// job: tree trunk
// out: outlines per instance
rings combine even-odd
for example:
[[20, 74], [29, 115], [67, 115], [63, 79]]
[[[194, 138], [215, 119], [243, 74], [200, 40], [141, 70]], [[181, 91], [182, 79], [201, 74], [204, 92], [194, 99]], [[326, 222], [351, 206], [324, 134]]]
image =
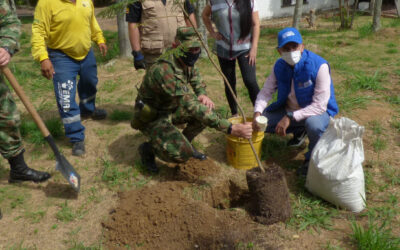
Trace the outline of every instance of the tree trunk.
[[351, 29], [352, 28], [355, 16], [355, 12], [356, 13], [359, 1], [360, 0], [356, 0], [354, 4], [352, 16], [350, 26], [349, 28]]
[[[197, 0], [195, 4], [196, 6], [195, 14], [198, 27], [197, 28], [202, 37], [203, 40], [206, 45], [208, 44], [207, 41], [207, 31], [202, 19], [202, 12], [204, 8], [206, 5], [206, 0]], [[203, 49], [201, 53], [201, 56], [202, 58], [207, 57], [207, 54], [205, 50]]]
[[[117, 14], [118, 37], [119, 42], [120, 56], [121, 57], [131, 57], [131, 50], [128, 32], [128, 25], [126, 21], [125, 20], [125, 13], [123, 12]], [[118, 3], [121, 0], [117, 0]]]
[[370, 0], [369, 11], [370, 9], [371, 16], [374, 16], [375, 0]]
[[376, 0], [375, 3], [374, 13], [373, 20], [373, 31], [376, 32], [381, 28], [380, 18], [381, 14], [382, 0]]
[[398, 16], [400, 17], [400, 1], [398, 0], [393, 1], [395, 2], [395, 4], [397, 11]]
[[344, 28], [345, 26], [343, 11], [342, 0], [339, 0], [339, 8], [340, 14], [341, 24], [341, 28]]
[[300, 21], [301, 23], [302, 12], [303, 0], [296, 0], [295, 10], [294, 12], [293, 21], [293, 25], [291, 25], [297, 29], [299, 29]]

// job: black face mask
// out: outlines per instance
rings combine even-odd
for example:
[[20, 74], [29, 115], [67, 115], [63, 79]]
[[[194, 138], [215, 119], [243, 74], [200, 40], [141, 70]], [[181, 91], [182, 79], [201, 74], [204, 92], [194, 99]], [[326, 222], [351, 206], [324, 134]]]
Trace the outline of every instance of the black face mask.
[[185, 52], [184, 51], [184, 56], [180, 57], [184, 64], [190, 67], [193, 67], [195, 63], [198, 59], [200, 55], [200, 52], [194, 54], [189, 51]]

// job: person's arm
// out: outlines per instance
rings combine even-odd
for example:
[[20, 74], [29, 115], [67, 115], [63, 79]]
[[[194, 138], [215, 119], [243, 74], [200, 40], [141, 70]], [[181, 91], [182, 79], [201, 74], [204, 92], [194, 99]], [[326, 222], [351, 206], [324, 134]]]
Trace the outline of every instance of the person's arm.
[[6, 66], [9, 62], [13, 54], [19, 49], [19, 45], [18, 41], [20, 34], [20, 28], [21, 24], [14, 10], [12, 10], [7, 1], [3, 1], [3, 6], [0, 6], [0, 11], [6, 13], [1, 15], [0, 18], [0, 66]]
[[40, 62], [41, 66], [41, 74], [48, 79], [52, 79], [55, 72], [52, 64], [49, 58], [46, 46], [46, 42], [48, 38], [48, 35], [50, 32], [51, 12], [49, 4], [46, 0], [39, 0], [35, 9], [34, 20], [32, 26], [32, 38], [31, 36], [32, 55], [35, 60]]
[[257, 51], [259, 38], [260, 32], [260, 24], [258, 11], [253, 11], [252, 16], [252, 39], [251, 48], [249, 52], [249, 64], [251, 65], [255, 65], [256, 61]]
[[194, 12], [195, 12], [195, 8], [194, 7], [190, 1], [191, 0], [185, 0], [184, 5], [184, 7], [186, 12], [189, 16], [190, 21], [185, 17], [185, 22], [187, 27], [191, 27], [192, 25], [191, 23], [193, 23], [193, 26], [196, 28], [197, 28], [197, 24], [196, 19]]
[[139, 27], [141, 19], [142, 11], [142, 7], [141, 2], [137, 1], [127, 7], [126, 20], [128, 23], [128, 29], [129, 39], [132, 51], [132, 55], [134, 59], [134, 66], [136, 70], [142, 69], [146, 68], [144, 60], [144, 56], [141, 52], [141, 39]]
[[129, 38], [132, 50], [133, 51], [139, 51], [141, 50], [140, 39], [140, 34], [139, 29], [138, 27], [139, 23], [130, 23], [132, 22], [128, 23], [128, 28]]
[[203, 10], [202, 15], [203, 22], [207, 29], [210, 34], [210, 36], [217, 40], [221, 40], [222, 39], [222, 35], [218, 32], [215, 32], [212, 26], [211, 17], [211, 6], [207, 4]]
[[314, 115], [319, 115], [326, 112], [330, 96], [330, 92], [331, 78], [328, 64], [322, 64], [319, 69], [317, 74], [315, 86], [314, 93], [311, 104], [299, 110], [293, 112], [293, 117], [296, 121], [300, 121]]
[[257, 113], [261, 114], [267, 106], [269, 101], [272, 99], [272, 95], [276, 92], [277, 86], [277, 82], [276, 77], [274, 73], [274, 69], [272, 69], [271, 73], [266, 80], [263, 87], [258, 94], [255, 102], [254, 111], [255, 115]]
[[50, 33], [50, 29], [51, 13], [47, 0], [39, 0], [35, 9], [34, 16], [34, 20], [32, 26], [32, 38], [31, 36], [32, 55], [35, 60], [41, 62], [44, 60], [49, 58], [46, 46], [46, 42], [48, 38], [48, 34]]

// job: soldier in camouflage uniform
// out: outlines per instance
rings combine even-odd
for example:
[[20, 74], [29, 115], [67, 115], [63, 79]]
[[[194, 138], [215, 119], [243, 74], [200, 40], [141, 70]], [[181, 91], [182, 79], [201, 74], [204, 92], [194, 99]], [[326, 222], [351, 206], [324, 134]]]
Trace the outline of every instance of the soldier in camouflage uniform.
[[[4, 81], [2, 75], [0, 75], [0, 152], [4, 158], [8, 159], [11, 168], [9, 182], [29, 181], [40, 182], [46, 181], [50, 176], [50, 174], [46, 172], [37, 171], [28, 167], [23, 158], [24, 148], [22, 144], [19, 128], [20, 122], [20, 117], [16, 105], [8, 88]], [[0, 0], [0, 66], [6, 66], [9, 62], [12, 55], [17, 51], [19, 46], [17, 41], [20, 34], [20, 23], [15, 12], [15, 6], [13, 0]]]
[[[142, 83], [137, 96], [132, 127], [138, 129], [144, 134], [149, 137], [150, 141], [139, 145], [139, 151], [143, 164], [152, 172], [158, 171], [155, 161], [155, 155], [164, 161], [180, 163], [187, 161], [191, 156], [202, 160], [207, 157], [200, 153], [192, 146], [191, 141], [206, 127], [210, 127], [241, 137], [250, 138], [252, 133], [251, 123], [232, 125], [228, 120], [220, 118], [213, 110], [214, 104], [206, 95], [205, 85], [199, 75], [199, 71], [194, 65], [200, 54], [200, 44], [192, 27], [182, 27], [177, 29], [176, 44], [182, 51], [182, 56], [171, 55], [166, 59], [162, 56], [147, 72]], [[186, 123], [185, 129], [181, 132], [175, 125]]]

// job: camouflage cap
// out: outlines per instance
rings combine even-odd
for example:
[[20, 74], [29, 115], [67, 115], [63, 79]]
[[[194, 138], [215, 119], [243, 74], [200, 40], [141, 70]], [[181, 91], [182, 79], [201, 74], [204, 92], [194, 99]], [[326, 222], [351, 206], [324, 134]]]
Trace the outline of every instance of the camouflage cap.
[[201, 47], [201, 45], [199, 41], [195, 31], [193, 27], [179, 27], [177, 30], [176, 38], [184, 47], [189, 48]]

